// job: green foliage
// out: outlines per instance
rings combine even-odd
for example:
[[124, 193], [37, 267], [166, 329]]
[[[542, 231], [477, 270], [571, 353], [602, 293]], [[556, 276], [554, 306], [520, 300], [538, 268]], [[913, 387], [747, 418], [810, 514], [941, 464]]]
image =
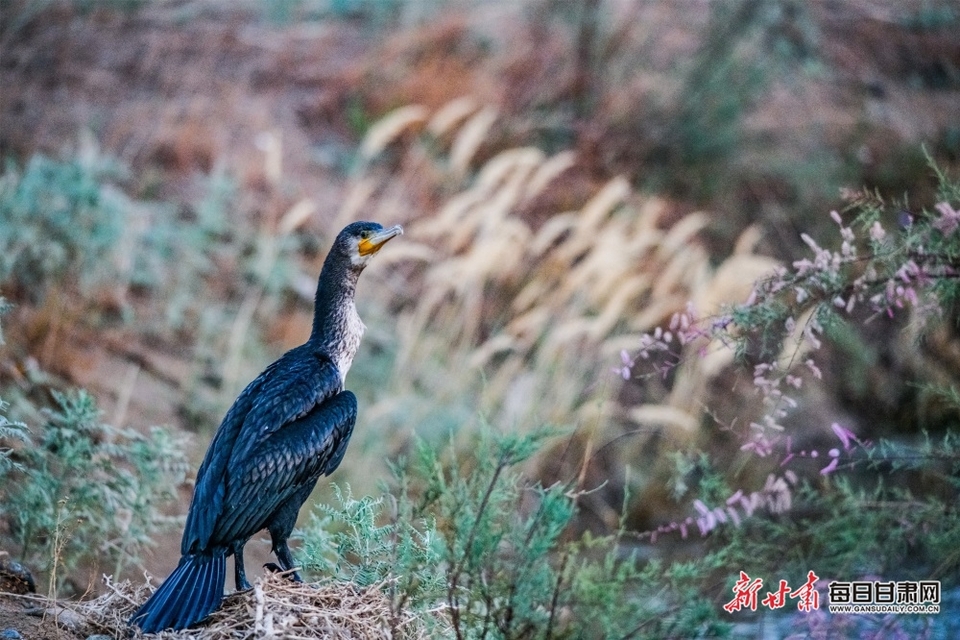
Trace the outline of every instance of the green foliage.
[[556, 609], [551, 603], [555, 591], [561, 588], [562, 575], [558, 575], [549, 554], [573, 514], [573, 500], [562, 486], [544, 487], [526, 484], [514, 467], [531, 456], [548, 432], [541, 432], [528, 436], [505, 435], [494, 438], [484, 432], [476, 447], [478, 453], [473, 468], [462, 470], [455, 465], [444, 466], [435, 451], [421, 446], [419, 463], [425, 481], [425, 507], [435, 515], [444, 533], [444, 556], [448, 567], [446, 598], [454, 629], [459, 637], [474, 628], [482, 636], [495, 632], [506, 638], [534, 637], [534, 631], [552, 628]]
[[32, 446], [18, 448], [13, 454], [18, 465], [0, 467], [0, 516], [7, 525], [7, 535], [19, 557], [29, 564], [47, 571], [63, 568], [59, 576], [67, 575], [83, 563], [108, 564], [108, 569], [118, 574], [127, 563], [137, 560], [140, 552], [150, 544], [151, 537], [168, 523], [159, 511], [162, 505], [175, 497], [177, 486], [183, 482], [187, 468], [182, 449], [166, 430], [155, 428], [147, 436], [103, 424], [93, 398], [84, 391], [65, 394], [54, 392], [58, 408], [47, 411], [48, 422], [38, 433]]
[[694, 562], [665, 565], [655, 562], [642, 566], [621, 532], [614, 536], [570, 538], [567, 530], [576, 513], [578, 494], [562, 484], [545, 487], [526, 478], [519, 467], [542, 448], [550, 432], [545, 430], [529, 435], [497, 434], [486, 427], [471, 444], [469, 457], [452, 446], [445, 454], [420, 442], [414, 460], [394, 465], [394, 488], [379, 498], [355, 498], [336, 489], [337, 506], [321, 506], [301, 535], [309, 569], [363, 585], [380, 584], [391, 597], [396, 620], [405, 609], [417, 611], [433, 619], [438, 636], [462, 638], [647, 638], [715, 636], [726, 630], [710, 597], [700, 589], [704, 577], [717, 568], [721, 556], [712, 554]]
[[[739, 350], [768, 360], [755, 368], [755, 383], [774, 403], [756, 441], [769, 453], [784, 439], [777, 424], [786, 416], [782, 380], [799, 389], [803, 381], [789, 373], [803, 362], [819, 378], [820, 373], [811, 356], [821, 345], [819, 335], [826, 336], [844, 356], [846, 376], [863, 381], [850, 389], [864, 395], [876, 354], [863, 329], [864, 320], [908, 314], [916, 329], [928, 329], [950, 320], [960, 295], [960, 211], [960, 182], [951, 179], [930, 162], [939, 182], [939, 202], [932, 210], [913, 211], [887, 203], [871, 192], [855, 195], [845, 213], [832, 212], [831, 217], [839, 228], [840, 241], [837, 249], [824, 248], [807, 235], [803, 235], [814, 256], [798, 260], [757, 285], [750, 301], [731, 310], [729, 316], [714, 324], [714, 329]], [[856, 489], [842, 481], [825, 485], [817, 496], [808, 485], [807, 502], [825, 501], [818, 508], [824, 527], [835, 528], [835, 546], [843, 547], [846, 513], [863, 511], [863, 504], [881, 505], [851, 530], [901, 531], [896, 523], [907, 514], [888, 512], [891, 505], [911, 505], [909, 517], [930, 517], [930, 531], [949, 527], [956, 517], [951, 508], [928, 510], [920, 507], [932, 499], [934, 506], [957, 489], [951, 479], [957, 472], [956, 422], [947, 421], [936, 438], [929, 436], [921, 449], [912, 449], [905, 442], [885, 441], [876, 445], [851, 447], [851, 435], [838, 425], [832, 426], [843, 446], [844, 454], [835, 448], [830, 455], [839, 463], [842, 456], [848, 469], [867, 467], [871, 473], [856, 476], [865, 484]], [[921, 379], [919, 385], [948, 407], [960, 408], [960, 395], [952, 386], [934, 385]], [[882, 480], [891, 474], [906, 481], [920, 473], [927, 489], [916, 496], [905, 487], [886, 488]], [[867, 558], [891, 558], [893, 567], [902, 556], [894, 548], [872, 546], [863, 540]], [[838, 463], [821, 468], [821, 475], [833, 474]], [[946, 521], [934, 516], [942, 511]], [[824, 558], [831, 554], [822, 548]]]
[[325, 576], [330, 576], [362, 586], [381, 584], [391, 598], [394, 626], [401, 618], [401, 612], [408, 607], [421, 612], [430, 609], [430, 604], [441, 600], [445, 591], [445, 577], [442, 567], [442, 553], [439, 536], [434, 522], [419, 520], [413, 516], [407, 494], [401, 492], [399, 501], [393, 501], [393, 508], [399, 512], [392, 513], [389, 522], [382, 523], [387, 514], [385, 506], [392, 499], [385, 495], [378, 498], [364, 497], [358, 500], [353, 498], [349, 490], [345, 494], [335, 484], [334, 489], [338, 506], [319, 504], [306, 529], [296, 534], [303, 542], [306, 569]]
[[815, 159], [793, 159], [780, 167], [769, 161], [762, 167], [749, 167], [743, 156], [761, 152], [768, 158], [775, 153], [764, 150], [764, 141], [747, 133], [746, 121], [756, 104], [784, 70], [808, 62], [815, 35], [815, 23], [806, 10], [794, 3], [739, 0], [713, 5], [698, 51], [677, 70], [680, 83], [676, 98], [669, 101], [666, 112], [658, 114], [665, 132], [651, 164], [659, 185], [697, 200], [712, 199], [744, 179], [745, 175], [775, 175], [801, 190], [804, 180], [793, 176], [798, 173], [812, 173], [821, 179], [824, 172]]
[[902, 310], [910, 308], [918, 322], [937, 321], [950, 317], [949, 311], [960, 299], [960, 280], [956, 277], [960, 266], [960, 215], [955, 207], [960, 205], [960, 183], [951, 180], [931, 163], [940, 183], [938, 195], [941, 200], [933, 210], [911, 211], [867, 192], [855, 195], [843, 215], [834, 211], [831, 216], [840, 228], [840, 246], [836, 251], [823, 247], [806, 234], [801, 235], [814, 256], [795, 261], [792, 269], [783, 269], [770, 278], [756, 284], [753, 302], [732, 308], [728, 317], [718, 324], [735, 329], [727, 338], [741, 354], [749, 349], [765, 358], [773, 357], [783, 348], [796, 325], [803, 324], [806, 340], [816, 348], [820, 344], [815, 335], [832, 326], [834, 336], [848, 335], [847, 342], [852, 340], [846, 318], [855, 310], [867, 306], [874, 314], [892, 317]]
[[246, 234], [233, 234], [228, 219], [237, 197], [235, 180], [224, 170], [200, 178], [199, 197], [182, 207], [133, 199], [112, 183], [123, 171], [112, 159], [90, 152], [62, 162], [39, 155], [32, 157], [22, 170], [9, 161], [0, 180], [0, 283], [37, 302], [51, 286], [92, 285], [108, 282], [159, 292], [166, 303], [161, 330], [180, 330], [200, 324], [199, 316], [212, 315], [222, 334], [223, 308], [201, 304], [209, 295], [209, 280], [218, 274], [218, 264], [242, 263], [248, 277], [273, 294], [291, 279], [291, 266], [277, 256], [284, 247], [278, 238], [258, 236], [259, 231]]
[[136, 247], [129, 276], [131, 285], [156, 290], [166, 303], [162, 327], [177, 330], [197, 324], [197, 316], [215, 310], [199, 302], [206, 297], [207, 279], [216, 273], [216, 258], [226, 251], [225, 246], [229, 240], [227, 218], [230, 208], [234, 205], [236, 194], [234, 181], [224, 171], [201, 178], [200, 198], [179, 210], [169, 204], [155, 204], [137, 203], [137, 213], [144, 218], [142, 234], [135, 238]]
[[[22, 471], [23, 467], [12, 457], [13, 448], [5, 445], [16, 442], [29, 443], [28, 431], [25, 424], [21, 422], [9, 420], [7, 416], [0, 413], [0, 477], [9, 472], [16, 471]], [[6, 402], [0, 400], [0, 412], [4, 411], [8, 406]]]
[[115, 11], [122, 13], [134, 13], [147, 4], [147, 0], [71, 0], [73, 6], [79, 13], [90, 13], [99, 10]]
[[[12, 308], [12, 304], [8, 303], [6, 299], [0, 296], [0, 318], [8, 311]], [[4, 345], [5, 341], [3, 331], [2, 324], [0, 324], [0, 346]]]
[[124, 198], [120, 193], [104, 186], [103, 181], [110, 173], [111, 167], [100, 161], [75, 159], [62, 162], [39, 155], [32, 158], [22, 170], [9, 160], [0, 181], [0, 282], [14, 282], [34, 299], [42, 298], [51, 281], [67, 279], [85, 285], [108, 277], [105, 259], [119, 238], [122, 230]]
[[[684, 538], [695, 523], [711, 560], [728, 581], [740, 571], [765, 580], [784, 579], [795, 585], [812, 569], [824, 580], [899, 579], [937, 579], [952, 587], [960, 564], [960, 511], [956, 507], [960, 482], [959, 390], [941, 373], [915, 369], [920, 391], [942, 416], [920, 443], [911, 434], [873, 443], [867, 424], [851, 430], [837, 421], [824, 430], [826, 441], [798, 419], [821, 391], [806, 395], [805, 389], [825, 376], [817, 364], [824, 343], [841, 366], [828, 373], [856, 379], [846, 385], [847, 399], [858, 400], [869, 393], [881, 347], [866, 322], [908, 319], [912, 338], [933, 328], [950, 336], [960, 289], [960, 184], [932, 166], [940, 181], [939, 200], [932, 211], [893, 206], [871, 193], [853, 195], [848, 210], [829, 214], [840, 234], [835, 247], [801, 235], [812, 255], [797, 260], [756, 284], [748, 300], [721, 316], [696, 319], [678, 313], [669, 327], [678, 334], [667, 337], [662, 328], [640, 338], [640, 357], [667, 350], [674, 339], [682, 346], [709, 342], [734, 350], [753, 365], [753, 386], [761, 401], [763, 416], [748, 415], [749, 427], [738, 431], [739, 460], [721, 476], [716, 454], [674, 453], [673, 497], [691, 502], [692, 515], [661, 526], [641, 538], [679, 532]], [[829, 618], [815, 635], [844, 634], [842, 618]], [[922, 623], [906, 617], [898, 632]], [[631, 369], [640, 361], [625, 359]]]
[[[731, 567], [738, 567], [752, 575], [777, 575], [797, 581], [811, 568], [822, 578], [841, 580], [859, 579], [869, 576], [881, 576], [898, 579], [948, 579], [955, 574], [960, 558], [956, 550], [960, 541], [960, 511], [935, 496], [916, 497], [912, 491], [897, 484], [902, 475], [893, 475], [888, 483], [878, 479], [871, 481], [838, 476], [820, 488], [808, 482], [794, 493], [793, 510], [780, 518], [758, 517], [748, 519], [742, 527], [722, 529], [712, 544], [722, 548]], [[916, 469], [927, 467], [929, 461], [915, 456], [911, 465]]]
[[947, 0], [926, 0], [913, 10], [906, 12], [905, 16], [900, 19], [901, 23], [910, 28], [923, 31], [924, 30], [930, 31], [943, 30], [955, 27], [960, 19], [960, 12], [955, 5]]
[[704, 42], [685, 75], [679, 109], [673, 124], [673, 138], [677, 143], [678, 165], [684, 167], [695, 167], [704, 182], [700, 187], [709, 192], [716, 186], [708, 178], [709, 174], [729, 164], [730, 157], [740, 145], [742, 134], [742, 120], [767, 81], [767, 70], [756, 56], [742, 51], [758, 25], [757, 2], [741, 2], [719, 5], [714, 11], [710, 28], [706, 32]]
[[405, 17], [410, 24], [417, 19], [424, 19], [438, 8], [431, 5], [444, 6], [442, 2], [427, 3], [405, 0], [265, 0], [261, 5], [262, 15], [267, 22], [280, 26], [326, 19], [331, 20], [351, 20], [360, 21], [374, 28], [383, 29], [396, 23], [398, 18]]

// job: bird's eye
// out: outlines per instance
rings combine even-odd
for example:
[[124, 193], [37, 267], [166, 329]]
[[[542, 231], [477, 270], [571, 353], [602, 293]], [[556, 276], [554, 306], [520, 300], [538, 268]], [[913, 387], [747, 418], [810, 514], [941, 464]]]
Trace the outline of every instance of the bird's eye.
[[360, 236], [362, 239], [366, 239], [370, 237], [371, 233], [369, 230], [363, 230], [360, 232]]

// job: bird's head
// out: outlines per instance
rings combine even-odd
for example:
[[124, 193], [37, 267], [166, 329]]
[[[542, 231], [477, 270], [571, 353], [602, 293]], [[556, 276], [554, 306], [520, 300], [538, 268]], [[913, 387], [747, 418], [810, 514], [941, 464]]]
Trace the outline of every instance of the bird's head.
[[354, 269], [362, 269], [369, 261], [389, 240], [403, 232], [402, 228], [399, 224], [385, 229], [380, 223], [360, 221], [346, 226], [337, 236], [332, 251], [347, 258]]

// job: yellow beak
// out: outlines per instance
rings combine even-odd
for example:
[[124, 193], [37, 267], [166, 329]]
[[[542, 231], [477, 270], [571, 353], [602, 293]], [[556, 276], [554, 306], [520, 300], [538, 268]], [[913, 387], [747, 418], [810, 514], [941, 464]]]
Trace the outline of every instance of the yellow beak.
[[375, 253], [388, 241], [394, 237], [403, 233], [403, 229], [399, 224], [395, 226], [385, 229], [374, 235], [359, 241], [358, 248], [360, 256], [367, 256]]

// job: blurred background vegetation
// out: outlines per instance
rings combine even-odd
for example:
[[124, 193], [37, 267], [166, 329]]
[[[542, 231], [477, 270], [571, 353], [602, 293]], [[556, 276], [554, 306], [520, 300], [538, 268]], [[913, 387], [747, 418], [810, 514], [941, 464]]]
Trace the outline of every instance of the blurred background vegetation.
[[[369, 329], [347, 384], [362, 401], [358, 429], [338, 478], [361, 497], [392, 476], [385, 460], [411, 454], [416, 437], [437, 445], [453, 439], [468, 455], [479, 432], [531, 433], [547, 425], [559, 434], [522, 462], [523, 477], [582, 489], [565, 535], [648, 531], [690, 515], [692, 499], [761, 487], [771, 468], [743, 455], [739, 430], [763, 411], [749, 372], [731, 362], [695, 357], [659, 375], [618, 376], [622, 351], [636, 352], [642, 334], [667, 323], [691, 301], [703, 315], [745, 300], [758, 278], [807, 254], [801, 232], [820, 239], [836, 232], [828, 211], [845, 208], [862, 189], [897, 205], [883, 210], [890, 228], [938, 202], [931, 161], [953, 177], [960, 171], [960, 10], [952, 1], [641, 0], [275, 0], [237, 3], [212, 0], [5, 0], [0, 6], [0, 290], [6, 301], [0, 379], [7, 425], [28, 424], [33, 444], [46, 441], [37, 428], [65, 421], [64, 390], [86, 388], [100, 407], [84, 409], [92, 443], [119, 442], [118, 464], [173, 481], [195, 468], [223, 413], [244, 385], [275, 357], [309, 335], [315, 279], [329, 243], [342, 225], [355, 218], [405, 224], [406, 236], [386, 248], [360, 285], [358, 305]], [[830, 424], [839, 422], [863, 439], [890, 438], [906, 447], [957, 428], [957, 403], [948, 400], [960, 374], [960, 345], [951, 306], [946, 321], [919, 338], [909, 317], [828, 327], [821, 383], [805, 387], [788, 425], [799, 449], [834, 447]], [[158, 545], [144, 556], [137, 546], [110, 558], [111, 569], [166, 575], [177, 554], [179, 531], [154, 513], [163, 495], [140, 495], [108, 539]], [[637, 544], [644, 555], [683, 559], [703, 552], [702, 542], [673, 538]], [[864, 497], [848, 486], [815, 509], [837, 513]], [[8, 506], [0, 540], [29, 556]], [[72, 589], [79, 594], [96, 580], [87, 557], [77, 559]], [[191, 494], [188, 481], [161, 513], [182, 515]], [[159, 468], [136, 454], [136, 431], [165, 463]], [[15, 460], [29, 468], [28, 446], [4, 429]], [[738, 529], [729, 548], [736, 558], [762, 557], [739, 547], [747, 529]], [[59, 515], [48, 509], [41, 529], [54, 538]], [[185, 463], [173, 452], [179, 437], [188, 439]], [[936, 577], [958, 577], [956, 557]], [[909, 478], [919, 491], [927, 478], [919, 470]], [[329, 487], [319, 487], [320, 501], [333, 500]], [[50, 473], [37, 481], [61, 488]]]

